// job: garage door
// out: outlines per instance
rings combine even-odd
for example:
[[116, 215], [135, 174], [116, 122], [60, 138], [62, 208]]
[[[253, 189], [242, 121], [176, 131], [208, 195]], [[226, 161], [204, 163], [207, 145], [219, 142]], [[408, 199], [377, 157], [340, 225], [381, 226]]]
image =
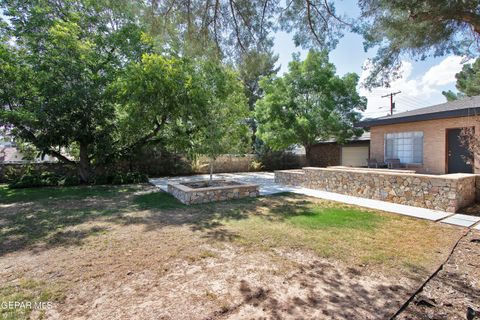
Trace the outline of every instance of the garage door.
[[369, 147], [367, 146], [359, 146], [357, 147], [342, 147], [342, 158], [341, 164], [344, 166], [353, 166], [357, 167], [366, 165], [366, 160], [368, 159], [369, 155]]

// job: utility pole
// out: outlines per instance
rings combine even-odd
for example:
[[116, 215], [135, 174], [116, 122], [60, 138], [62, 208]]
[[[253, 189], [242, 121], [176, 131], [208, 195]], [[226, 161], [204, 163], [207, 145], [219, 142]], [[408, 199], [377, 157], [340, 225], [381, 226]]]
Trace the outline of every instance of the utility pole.
[[402, 92], [400, 91], [396, 92], [393, 92], [383, 96], [381, 96], [382, 98], [389, 97], [390, 97], [390, 115], [393, 115], [393, 111], [395, 107], [395, 103], [393, 101], [393, 96], [397, 95], [398, 94]]

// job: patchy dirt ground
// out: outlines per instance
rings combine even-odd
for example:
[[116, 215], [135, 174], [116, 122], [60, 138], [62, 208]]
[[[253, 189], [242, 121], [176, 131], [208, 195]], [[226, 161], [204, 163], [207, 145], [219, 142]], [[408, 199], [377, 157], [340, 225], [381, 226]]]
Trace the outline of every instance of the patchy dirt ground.
[[324, 319], [384, 319], [392, 315], [409, 296], [447, 256], [453, 245], [462, 233], [462, 229], [380, 212], [372, 214], [382, 217], [363, 231], [350, 224], [314, 229], [300, 227], [285, 220], [283, 213], [307, 207], [352, 207], [295, 195], [286, 195], [192, 207], [180, 206], [164, 196], [157, 198], [138, 198], [153, 190], [148, 186], [138, 186], [105, 195], [88, 194], [80, 197], [56, 197], [54, 191], [48, 199], [37, 198], [33, 203], [27, 193], [21, 200], [0, 201], [0, 225], [1, 229], [0, 260], [0, 301], [29, 300], [53, 301], [52, 308], [28, 312], [3, 310], [3, 314], [19, 318], [25, 317], [55, 319]]
[[[423, 289], [400, 315], [395, 319], [412, 320], [424, 320], [436, 319], [440, 320], [469, 319], [480, 319], [480, 232], [472, 229], [468, 233], [459, 243], [452, 255], [435, 277], [430, 280]], [[471, 318], [466, 317], [468, 312]]]

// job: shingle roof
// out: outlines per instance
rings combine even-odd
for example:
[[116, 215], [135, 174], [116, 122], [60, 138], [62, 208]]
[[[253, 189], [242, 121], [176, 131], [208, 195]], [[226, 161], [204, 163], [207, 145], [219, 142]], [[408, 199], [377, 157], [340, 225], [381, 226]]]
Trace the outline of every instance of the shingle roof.
[[[354, 137], [347, 139], [347, 142], [366, 141], [370, 141], [370, 132], [366, 131], [361, 136], [357, 137], [354, 136]], [[324, 143], [334, 143], [338, 141], [334, 138], [330, 138], [332, 139], [320, 140], [319, 140], [316, 142], [321, 144]]]
[[407, 122], [421, 121], [456, 117], [460, 117], [480, 114], [480, 96], [475, 96], [473, 97], [469, 97], [432, 106], [426, 107], [391, 115], [373, 119], [366, 119], [356, 124], [357, 127], [369, 127], [373, 126]]

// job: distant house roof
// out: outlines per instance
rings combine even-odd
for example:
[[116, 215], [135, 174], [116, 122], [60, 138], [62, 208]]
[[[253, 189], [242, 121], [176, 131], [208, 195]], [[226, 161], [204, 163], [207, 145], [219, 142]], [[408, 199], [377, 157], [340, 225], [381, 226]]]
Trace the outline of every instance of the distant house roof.
[[[361, 136], [357, 137], [354, 136], [354, 137], [347, 139], [347, 144], [359, 141], [370, 141], [370, 132], [365, 131]], [[332, 138], [331, 139], [325, 140], [317, 141], [317, 143], [335, 143], [336, 141], [336, 139]]]
[[355, 127], [370, 127], [374, 126], [410, 122], [421, 121], [448, 118], [469, 116], [476, 115], [480, 115], [480, 96], [476, 96], [472, 97], [469, 97], [432, 106], [426, 107], [391, 115], [373, 119], [366, 119], [356, 124]]

